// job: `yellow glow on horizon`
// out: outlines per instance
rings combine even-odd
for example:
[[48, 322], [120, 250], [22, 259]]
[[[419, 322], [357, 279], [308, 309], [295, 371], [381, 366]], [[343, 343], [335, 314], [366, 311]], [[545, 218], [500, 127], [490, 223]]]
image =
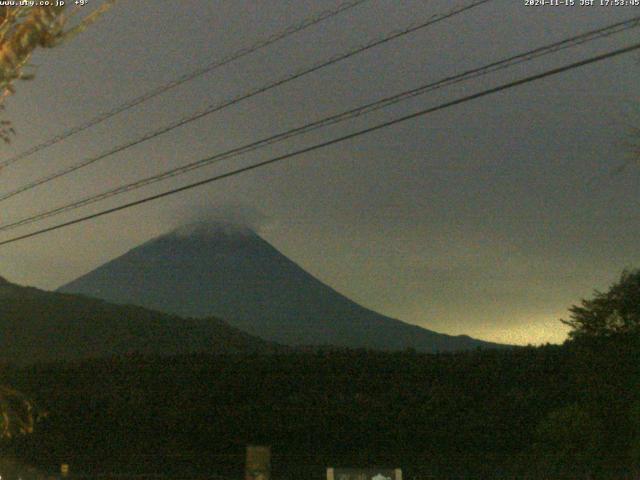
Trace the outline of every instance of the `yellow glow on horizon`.
[[563, 343], [566, 339], [570, 328], [560, 323], [559, 319], [563, 316], [560, 314], [556, 315], [542, 315], [538, 317], [523, 319], [512, 326], [506, 327], [488, 328], [480, 330], [475, 330], [470, 336], [494, 342], [518, 345], [540, 345], [548, 343], [557, 344]]

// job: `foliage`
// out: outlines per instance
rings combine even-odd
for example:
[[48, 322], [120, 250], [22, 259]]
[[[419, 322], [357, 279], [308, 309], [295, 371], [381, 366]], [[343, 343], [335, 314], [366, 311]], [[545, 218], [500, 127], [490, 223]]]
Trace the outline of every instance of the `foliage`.
[[562, 320], [562, 322], [571, 327], [570, 339], [607, 337], [630, 334], [636, 335], [640, 333], [640, 270], [624, 271], [619, 281], [606, 292], [595, 291], [593, 300], [582, 300], [580, 307], [575, 305], [570, 308], [571, 315], [569, 320]]
[[[634, 467], [630, 457], [636, 436], [630, 427], [630, 397], [624, 395], [640, 383], [640, 373], [629, 369], [610, 375], [612, 358], [621, 365], [635, 365], [640, 355], [640, 342], [622, 348], [613, 340], [587, 348], [569, 343], [565, 345], [431, 355], [412, 352], [377, 352], [361, 350], [335, 350], [306, 353], [231, 355], [136, 356], [30, 367], [13, 372], [14, 384], [47, 407], [51, 414], [34, 434], [15, 442], [15, 452], [43, 467], [59, 464], [61, 458], [73, 457], [74, 471], [90, 473], [97, 464], [104, 470], [188, 475], [241, 474], [243, 447], [249, 443], [270, 443], [274, 453], [274, 478], [322, 478], [326, 465], [349, 466], [378, 464], [403, 467], [407, 478], [503, 478], [507, 477], [560, 478], [568, 472], [592, 472], [595, 478], [621, 478]], [[625, 401], [612, 399], [613, 390]]]
[[17, 435], [32, 433], [36, 417], [33, 402], [17, 391], [5, 386], [0, 386], [0, 438], [11, 438]]
[[[116, 0], [107, 0], [102, 6], [78, 22], [74, 26], [68, 27], [71, 16], [76, 12], [78, 7], [67, 16], [65, 12], [66, 6], [20, 6], [16, 7], [6, 6], [0, 7], [0, 109], [4, 99], [15, 91], [14, 82], [18, 80], [32, 79], [33, 75], [24, 72], [33, 53], [38, 47], [47, 48], [53, 48], [83, 31], [101, 15], [114, 4]], [[9, 122], [5, 120], [0, 122], [0, 139], [8, 142], [14, 131]]]
[[3, 480], [46, 480], [46, 477], [36, 470], [35, 468], [27, 466], [13, 459], [2, 457], [0, 460], [0, 472]]
[[580, 477], [589, 478], [597, 468], [602, 437], [605, 429], [599, 418], [584, 405], [577, 402], [549, 412], [546, 416], [538, 425], [536, 429], [536, 436], [537, 442], [533, 449], [534, 454], [539, 455], [538, 464], [542, 466], [546, 474], [550, 473], [560, 477], [580, 473]]
[[[628, 420], [631, 426], [631, 442], [629, 454], [630, 454], [631, 462], [635, 471], [640, 474], [640, 399], [630, 406]], [[636, 474], [636, 477], [640, 476]]]
[[[100, 16], [114, 4], [116, 0], [107, 0], [103, 5], [72, 26], [68, 26], [70, 18], [77, 10], [72, 11], [70, 15], [65, 14], [65, 5], [59, 6], [0, 6], [0, 109], [4, 108], [3, 99], [15, 92], [14, 81], [31, 79], [33, 75], [24, 72], [33, 53], [38, 47], [52, 48], [82, 32]], [[32, 432], [34, 422], [32, 402], [16, 391], [7, 387], [0, 387], [0, 439], [11, 438], [18, 434]], [[8, 120], [0, 120], [0, 139], [6, 143], [10, 141], [10, 137], [15, 131]]]

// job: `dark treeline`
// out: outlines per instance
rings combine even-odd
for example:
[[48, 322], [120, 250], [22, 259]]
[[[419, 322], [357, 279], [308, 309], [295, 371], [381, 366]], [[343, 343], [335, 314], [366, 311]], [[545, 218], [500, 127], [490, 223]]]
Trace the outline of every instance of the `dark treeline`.
[[562, 345], [448, 354], [390, 353], [365, 351], [333, 350], [305, 353], [152, 357], [139, 355], [71, 364], [54, 364], [5, 371], [8, 382], [33, 398], [49, 414], [38, 424], [34, 434], [14, 440], [10, 447], [18, 458], [52, 472], [61, 462], [69, 462], [76, 473], [179, 473], [185, 475], [221, 474], [235, 479], [242, 476], [244, 446], [248, 444], [272, 445], [274, 479], [323, 477], [326, 466], [356, 466], [381, 465], [402, 467], [406, 478], [503, 478], [514, 476], [521, 478], [625, 478], [637, 471], [640, 448], [640, 345], [638, 335], [620, 335], [599, 339], [575, 340]]

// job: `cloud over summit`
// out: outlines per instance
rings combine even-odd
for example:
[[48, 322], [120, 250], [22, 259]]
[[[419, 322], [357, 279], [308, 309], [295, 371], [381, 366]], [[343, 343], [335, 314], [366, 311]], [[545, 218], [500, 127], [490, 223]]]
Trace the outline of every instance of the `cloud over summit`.
[[181, 221], [177, 225], [174, 232], [181, 235], [189, 236], [198, 235], [213, 235], [221, 232], [226, 234], [239, 233], [258, 233], [265, 228], [268, 222], [267, 217], [256, 209], [245, 205], [238, 204], [221, 206], [209, 205], [202, 205], [178, 217]]

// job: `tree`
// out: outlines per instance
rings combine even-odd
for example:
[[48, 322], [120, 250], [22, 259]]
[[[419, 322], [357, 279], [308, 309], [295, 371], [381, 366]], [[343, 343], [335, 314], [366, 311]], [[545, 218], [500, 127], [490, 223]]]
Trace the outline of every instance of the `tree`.
[[559, 409], [551, 411], [538, 425], [535, 433], [536, 441], [532, 449], [533, 457], [536, 461], [537, 475], [580, 478], [590, 478], [597, 468], [602, 448], [602, 439], [604, 427], [599, 419], [583, 405], [575, 403]]
[[[52, 48], [82, 32], [117, 1], [107, 0], [101, 6], [69, 28], [69, 20], [81, 7], [74, 9], [67, 15], [65, 5], [49, 6], [0, 6], [0, 110], [4, 107], [3, 103], [6, 98], [15, 92], [14, 81], [32, 78], [25, 70], [34, 51], [39, 47]], [[10, 438], [20, 434], [30, 433], [33, 429], [35, 418], [33, 403], [25, 396], [7, 386], [0, 386], [0, 439]], [[15, 133], [9, 120], [1, 120], [0, 125], [0, 139], [9, 142], [11, 134]]]
[[580, 307], [575, 305], [570, 308], [570, 320], [560, 320], [573, 329], [569, 334], [570, 339], [595, 338], [605, 338], [630, 334], [635, 335], [640, 334], [640, 269], [629, 271], [625, 270], [622, 274], [620, 280], [616, 283], [606, 292], [595, 291], [592, 300], [582, 300]]
[[[34, 76], [24, 72], [33, 53], [38, 47], [47, 48], [53, 48], [82, 32], [101, 15], [114, 4], [116, 0], [107, 0], [104, 4], [78, 22], [72, 27], [67, 28], [70, 18], [80, 7], [76, 7], [68, 16], [65, 12], [66, 8], [65, 1], [59, 6], [0, 6], [0, 109], [2, 109], [4, 99], [15, 92], [14, 81], [19, 80], [27, 80]], [[15, 133], [8, 120], [1, 120], [0, 125], [0, 139], [9, 142], [11, 134]]]
[[630, 423], [632, 435], [629, 453], [633, 472], [634, 472], [634, 478], [640, 478], [640, 400], [633, 403], [629, 408], [628, 421]]
[[35, 408], [32, 401], [19, 392], [8, 387], [4, 386], [0, 386], [0, 415], [3, 419], [0, 423], [0, 438], [8, 439], [18, 435], [32, 433], [36, 418]]

